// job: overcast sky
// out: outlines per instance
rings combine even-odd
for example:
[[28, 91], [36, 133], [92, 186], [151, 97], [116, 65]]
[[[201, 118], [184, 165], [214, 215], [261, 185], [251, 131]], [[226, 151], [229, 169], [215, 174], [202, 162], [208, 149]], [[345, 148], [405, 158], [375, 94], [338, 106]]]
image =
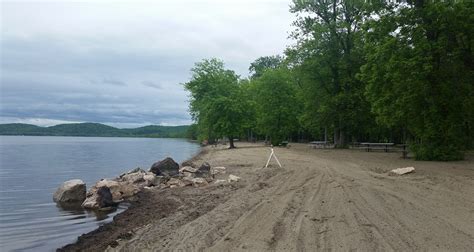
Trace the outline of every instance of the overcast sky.
[[261, 56], [281, 54], [291, 42], [287, 37], [295, 16], [289, 12], [290, 0], [209, 0], [187, 1], [183, 0], [127, 1], [9, 1], [1, 1], [1, 94], [0, 123], [22, 122], [40, 125], [52, 125], [65, 122], [98, 122], [120, 127], [132, 127], [150, 124], [179, 125], [192, 123], [188, 112], [188, 95], [181, 84], [188, 81], [194, 63], [204, 58], [216, 57], [224, 60], [226, 66], [245, 78], [248, 74], [248, 67], [252, 61]]

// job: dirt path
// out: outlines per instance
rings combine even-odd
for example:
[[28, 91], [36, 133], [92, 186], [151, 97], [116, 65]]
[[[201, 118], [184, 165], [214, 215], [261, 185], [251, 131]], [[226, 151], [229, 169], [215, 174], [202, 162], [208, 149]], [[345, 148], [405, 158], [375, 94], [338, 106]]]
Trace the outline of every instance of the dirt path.
[[[183, 192], [173, 196], [179, 198], [182, 193], [189, 198], [177, 206], [176, 210], [162, 218], [150, 219], [146, 225], [133, 229], [132, 235], [108, 247], [109, 250], [127, 251], [141, 249], [176, 250], [237, 251], [241, 250], [260, 251], [270, 250], [283, 251], [303, 251], [326, 250], [346, 251], [355, 249], [363, 251], [402, 251], [425, 250], [473, 251], [474, 243], [474, 160], [447, 163], [404, 160], [394, 153], [371, 153], [347, 150], [313, 150], [304, 145], [294, 145], [288, 149], [275, 149], [284, 168], [271, 167], [263, 168], [269, 153], [269, 148], [252, 146], [242, 147], [235, 150], [212, 150], [196, 162], [209, 161], [212, 166], [227, 166], [227, 172], [242, 177], [242, 181], [232, 185], [211, 186], [205, 189], [183, 188]], [[388, 176], [386, 172], [392, 168], [415, 166], [416, 173], [399, 177]], [[189, 212], [195, 212], [194, 217], [189, 219]], [[202, 195], [213, 195], [211, 200]]]

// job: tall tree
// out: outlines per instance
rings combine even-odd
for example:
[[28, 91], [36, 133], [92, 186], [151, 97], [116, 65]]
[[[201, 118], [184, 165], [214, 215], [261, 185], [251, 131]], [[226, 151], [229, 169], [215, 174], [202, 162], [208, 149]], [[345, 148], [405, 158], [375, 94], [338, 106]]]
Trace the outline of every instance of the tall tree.
[[341, 1], [337, 0], [329, 1], [325, 0], [301, 1], [295, 0], [291, 11], [297, 13], [299, 17], [295, 23], [296, 29], [292, 36], [298, 41], [296, 46], [288, 50], [287, 54], [301, 74], [301, 83], [305, 99], [305, 119], [311, 127], [324, 128], [330, 128], [334, 135], [334, 141], [337, 146], [345, 146], [349, 136], [357, 134], [363, 124], [361, 119], [366, 118], [369, 114], [367, 103], [363, 94], [364, 84], [355, 78], [359, 68], [363, 64], [362, 59], [361, 33], [364, 16], [374, 7], [364, 1]]
[[233, 71], [224, 68], [224, 63], [217, 59], [209, 59], [195, 64], [195, 67], [191, 70], [193, 74], [191, 80], [184, 84], [186, 90], [190, 91], [190, 110], [192, 117], [197, 123], [201, 138], [206, 138], [211, 141], [215, 138], [224, 136], [229, 138], [230, 148], [235, 148], [233, 139], [241, 133], [243, 124], [245, 124], [246, 100], [240, 99], [242, 93], [240, 89], [238, 77]]
[[265, 71], [258, 79], [254, 80], [255, 86], [256, 96], [257, 128], [260, 133], [270, 137], [272, 144], [277, 145], [287, 138], [298, 129], [299, 104], [296, 98], [296, 90], [288, 69], [282, 68], [278, 68]]
[[474, 16], [472, 12], [474, 6], [473, 2], [447, 2], [413, 1], [413, 5], [395, 5], [383, 12], [367, 24], [366, 46], [367, 64], [362, 67], [361, 79], [368, 83], [367, 96], [372, 105], [372, 110], [376, 115], [379, 123], [389, 126], [405, 127], [413, 137], [412, 146], [417, 159], [430, 160], [445, 160], [462, 159], [463, 150], [471, 145], [473, 140], [474, 110], [474, 87], [473, 52]]

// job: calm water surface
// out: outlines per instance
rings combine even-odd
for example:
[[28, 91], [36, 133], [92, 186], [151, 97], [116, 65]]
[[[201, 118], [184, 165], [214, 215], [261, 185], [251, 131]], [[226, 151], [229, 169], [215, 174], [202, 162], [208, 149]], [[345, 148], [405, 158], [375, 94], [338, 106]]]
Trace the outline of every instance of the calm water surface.
[[102, 178], [113, 178], [126, 171], [139, 167], [147, 170], [152, 163], [169, 155], [178, 162], [182, 161], [191, 157], [199, 151], [199, 145], [180, 139], [117, 138], [73, 137], [42, 137], [20, 136], [0, 136], [0, 251], [52, 251], [61, 246], [75, 241], [78, 236], [93, 230], [102, 224], [111, 221], [114, 215], [124, 210], [127, 206], [122, 204], [117, 211], [98, 215], [93, 212], [81, 210], [65, 210], [58, 208], [52, 200], [52, 194], [62, 182], [72, 179], [82, 179], [86, 184], [88, 189], [97, 181]]

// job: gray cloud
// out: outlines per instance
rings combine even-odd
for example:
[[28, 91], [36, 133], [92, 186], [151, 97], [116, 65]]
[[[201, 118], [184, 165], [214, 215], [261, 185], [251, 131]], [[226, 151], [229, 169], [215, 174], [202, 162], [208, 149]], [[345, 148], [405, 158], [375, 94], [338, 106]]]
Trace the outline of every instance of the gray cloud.
[[123, 2], [117, 3], [109, 1], [68, 3], [62, 2], [45, 3], [39, 2], [2, 3], [2, 12], [0, 44], [1, 48], [1, 93], [0, 122], [36, 122], [40, 123], [89, 121], [120, 125], [164, 124], [169, 125], [190, 123], [187, 105], [188, 97], [181, 84], [188, 80], [194, 63], [204, 58], [217, 57], [225, 61], [227, 66], [242, 76], [246, 76], [249, 64], [259, 56], [281, 53], [289, 42], [286, 38], [292, 20], [287, 1], [205, 1], [180, 1], [176, 4], [169, 1], [147, 2]]
[[163, 89], [162, 85], [161, 85], [157, 83], [155, 83], [151, 81], [144, 81], [141, 83], [145, 86], [157, 89], [161, 89], [159, 90]]
[[104, 79], [102, 82], [106, 84], [118, 86], [126, 86], [126, 83], [122, 81], [118, 80], [110, 79]]

